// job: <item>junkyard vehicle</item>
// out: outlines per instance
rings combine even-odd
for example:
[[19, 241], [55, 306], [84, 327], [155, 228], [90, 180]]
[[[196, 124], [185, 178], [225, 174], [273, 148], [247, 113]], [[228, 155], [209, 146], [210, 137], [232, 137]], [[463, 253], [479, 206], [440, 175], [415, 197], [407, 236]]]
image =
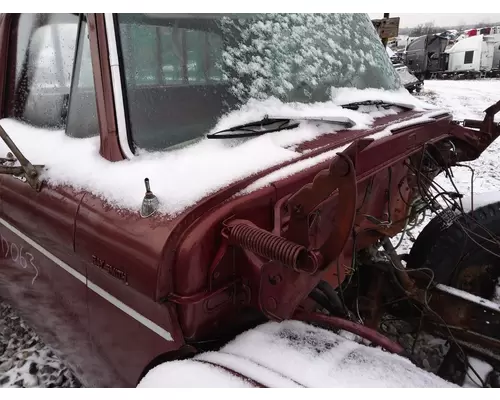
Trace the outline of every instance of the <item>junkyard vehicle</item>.
[[412, 73], [420, 79], [429, 79], [433, 73], [446, 70], [448, 62], [448, 54], [444, 52], [448, 43], [448, 38], [436, 34], [422, 35], [409, 43], [404, 54], [404, 62], [408, 67]]
[[405, 88], [411, 93], [415, 92], [419, 93], [422, 89], [424, 82], [411, 73], [407, 66], [401, 63], [393, 63], [394, 67], [400, 78]]
[[420, 79], [415, 76], [403, 62], [402, 58], [395, 53], [389, 48], [385, 48], [393, 65], [400, 78], [401, 82], [406, 89], [412, 94], [415, 90], [418, 94], [422, 89], [424, 83], [423, 79]]
[[[153, 366], [219, 348], [239, 334], [267, 321], [297, 320], [352, 332], [392, 352], [402, 354], [402, 348], [377, 332], [381, 314], [388, 311], [454, 343], [461, 350], [474, 351], [495, 360], [498, 356], [499, 306], [487, 300], [499, 271], [493, 255], [499, 226], [498, 202], [469, 212], [461, 208], [456, 194], [435, 190], [434, 177], [460, 162], [476, 159], [500, 133], [494, 118], [500, 102], [488, 109], [484, 121], [455, 122], [447, 111], [422, 109], [404, 89], [367, 15], [361, 14], [294, 15], [136, 14], [3, 14], [0, 18], [0, 132], [4, 142], [0, 184], [0, 231], [1, 237], [0, 296], [13, 304], [39, 333], [70, 365], [86, 386], [134, 386]], [[397, 255], [388, 239], [405, 230], [426, 208], [440, 213], [418, 238], [410, 255]], [[450, 204], [450, 211], [440, 210], [442, 198]], [[457, 262], [459, 247], [466, 251]], [[344, 34], [356, 30], [356, 38]]]
[[498, 67], [495, 63], [495, 48], [498, 43], [497, 35], [475, 35], [455, 42], [451, 41], [447, 35], [438, 34], [420, 36], [408, 45], [404, 54], [404, 62], [413, 74], [420, 79], [473, 79], [489, 77], [496, 77], [498, 73]]

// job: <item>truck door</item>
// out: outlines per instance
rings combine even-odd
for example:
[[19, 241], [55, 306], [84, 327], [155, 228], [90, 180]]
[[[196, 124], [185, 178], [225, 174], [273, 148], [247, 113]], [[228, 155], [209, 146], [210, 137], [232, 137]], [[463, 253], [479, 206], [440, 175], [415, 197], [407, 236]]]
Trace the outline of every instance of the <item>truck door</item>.
[[[26, 182], [10, 175], [1, 175], [0, 180], [0, 200], [2, 207], [0, 214], [1, 255], [0, 262], [0, 294], [15, 306], [47, 344], [58, 351], [79, 376], [84, 371], [94, 371], [97, 377], [101, 372], [93, 365], [87, 307], [86, 268], [74, 254], [75, 218], [84, 193], [61, 182], [45, 182], [38, 192]], [[72, 140], [76, 149], [80, 145], [79, 138], [98, 135], [94, 85], [88, 48], [87, 25], [82, 14], [11, 14], [7, 85], [4, 89], [7, 101], [0, 124], [32, 164], [48, 164], [55, 160], [60, 167], [67, 161], [68, 181], [78, 160], [64, 155], [57, 144], [65, 140]], [[0, 148], [4, 158], [8, 149], [2, 141]]]
[[[163, 257], [163, 248], [172, 228], [170, 224], [160, 218], [141, 218], [138, 208], [135, 212], [112, 207], [103, 199], [88, 192], [83, 199], [78, 210], [75, 229], [75, 251], [83, 262], [87, 264], [89, 322], [95, 357], [103, 362], [103, 370], [108, 371], [106, 386], [133, 386], [137, 384], [143, 370], [155, 359], [179, 348], [184, 340], [178, 324], [174, 305], [161, 303], [157, 299], [157, 286], [159, 281], [172, 285], [171, 279], [160, 279], [159, 265]], [[159, 47], [139, 40], [159, 30], [135, 25], [130, 38], [130, 48], [141, 48], [143, 58], [135, 60], [139, 65], [156, 66], [150, 61], [157, 59]], [[159, 92], [153, 81], [148, 81], [149, 71], [140, 69], [133, 75], [136, 80], [149, 83], [135, 86], [150, 94]], [[109, 49], [117, 48], [117, 44], [108, 42], [115, 40], [113, 17], [107, 14], [105, 22]], [[110, 69], [116, 79], [113, 84], [121, 85], [119, 64], [113, 63]], [[114, 164], [115, 171], [129, 161], [119, 161]], [[148, 108], [144, 103], [137, 103], [142, 97], [137, 97], [134, 104]], [[118, 59], [117, 54], [110, 54], [110, 59]], [[134, 184], [134, 177], [130, 176], [130, 184]], [[122, 173], [127, 174], [130, 169], [124, 169]], [[151, 119], [155, 113], [149, 113]]]

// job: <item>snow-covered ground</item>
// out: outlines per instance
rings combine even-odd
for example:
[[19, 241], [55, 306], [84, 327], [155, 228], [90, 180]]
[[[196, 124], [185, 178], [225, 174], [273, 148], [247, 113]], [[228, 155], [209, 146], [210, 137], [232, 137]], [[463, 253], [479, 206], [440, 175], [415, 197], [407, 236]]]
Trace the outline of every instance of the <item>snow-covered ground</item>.
[[0, 387], [80, 387], [81, 385], [71, 372], [49, 347], [45, 345], [31, 328], [18, 316], [14, 310], [0, 299]]
[[[0, 387], [18, 386], [25, 387], [51, 387], [55, 386], [76, 387], [81, 386], [62, 361], [58, 359], [50, 349], [42, 343], [35, 333], [19, 318], [13, 310], [5, 304], [0, 302]], [[425, 100], [444, 108], [451, 110], [457, 119], [470, 118], [483, 119], [483, 110], [496, 101], [500, 100], [500, 80], [490, 80], [466, 81], [426, 81], [424, 89], [418, 96]], [[474, 193], [485, 193], [500, 189], [500, 177], [497, 173], [499, 166], [498, 155], [500, 151], [500, 140], [492, 144], [479, 159], [468, 164], [475, 169], [474, 182]], [[460, 191], [467, 195], [471, 188], [470, 172], [466, 169], [456, 168], [455, 173], [455, 181]], [[411, 242], [408, 238], [404, 238], [399, 250], [403, 252], [409, 249]], [[387, 386], [401, 384], [401, 380], [388, 379]], [[370, 379], [385, 379], [388, 375], [380, 376], [373, 373]], [[450, 184], [440, 176], [439, 183], [448, 188]], [[429, 382], [427, 375], [418, 375], [423, 379], [418, 382]], [[373, 366], [384, 364], [383, 359], [368, 365]], [[423, 226], [418, 228], [414, 231], [415, 236]], [[434, 380], [434, 384], [440, 385], [440, 381]], [[354, 373], [360, 372], [354, 369]], [[487, 367], [481, 369], [486, 371]], [[403, 386], [408, 382], [404, 381]]]

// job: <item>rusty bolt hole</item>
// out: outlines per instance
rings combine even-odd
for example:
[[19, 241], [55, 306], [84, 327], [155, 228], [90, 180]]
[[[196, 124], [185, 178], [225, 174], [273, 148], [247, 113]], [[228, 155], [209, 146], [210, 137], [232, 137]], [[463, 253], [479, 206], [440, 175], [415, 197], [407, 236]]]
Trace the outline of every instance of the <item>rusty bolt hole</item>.
[[303, 206], [300, 204], [298, 204], [293, 207], [293, 212], [296, 214], [300, 214], [298, 215], [302, 214], [303, 210]]
[[274, 286], [279, 284], [282, 280], [282, 279], [281, 275], [277, 274], [279, 275], [271, 275], [268, 277], [269, 281], [270, 284]]
[[278, 305], [276, 299], [272, 297], [269, 297], [267, 300], [267, 308], [270, 310], [276, 310]]

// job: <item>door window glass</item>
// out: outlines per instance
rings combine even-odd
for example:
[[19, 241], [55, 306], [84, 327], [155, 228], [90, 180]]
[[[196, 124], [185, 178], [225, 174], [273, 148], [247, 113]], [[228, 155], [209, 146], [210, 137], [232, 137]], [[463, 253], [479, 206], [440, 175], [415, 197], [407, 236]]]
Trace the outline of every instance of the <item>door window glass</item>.
[[39, 127], [52, 128], [63, 128], [66, 123], [72, 74], [74, 63], [79, 18], [77, 14], [21, 14], [18, 23], [17, 36], [15, 40], [15, 56], [16, 60], [13, 93], [9, 100], [9, 107], [8, 116], [18, 119]]

